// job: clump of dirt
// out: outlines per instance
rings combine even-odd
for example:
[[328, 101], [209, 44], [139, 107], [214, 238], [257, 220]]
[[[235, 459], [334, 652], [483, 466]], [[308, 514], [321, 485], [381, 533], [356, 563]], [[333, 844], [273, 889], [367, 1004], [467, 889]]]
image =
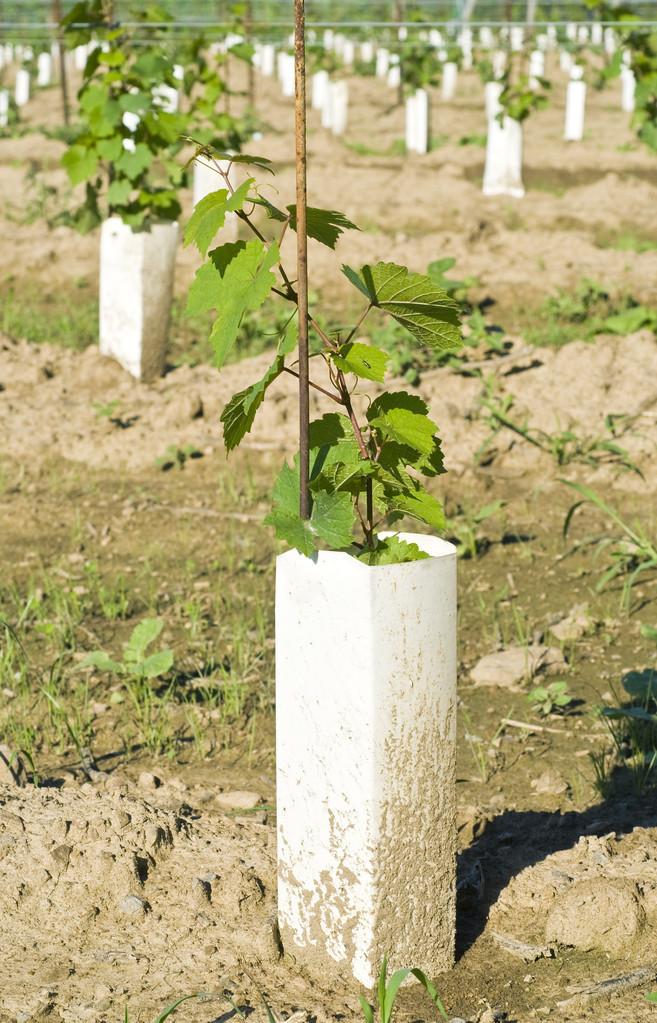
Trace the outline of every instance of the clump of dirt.
[[[118, 1019], [125, 1004], [133, 999], [142, 1013], [159, 1010], [176, 996], [199, 991], [213, 992], [218, 999], [228, 983], [246, 972], [264, 984], [275, 986], [277, 1001], [298, 997], [308, 1009], [323, 1010], [321, 987], [302, 983], [292, 967], [280, 965], [282, 953], [275, 923], [275, 832], [270, 826], [236, 821], [217, 813], [199, 813], [184, 804], [176, 813], [120, 791], [101, 792], [88, 783], [79, 789], [0, 788], [0, 985], [4, 1020], [47, 1018], [66, 1021]], [[334, 988], [335, 1012], [344, 1007]], [[231, 1006], [214, 1007], [213, 1019]]]
[[582, 836], [572, 848], [559, 851], [519, 873], [501, 893], [490, 914], [490, 924], [493, 929], [530, 944], [552, 943], [586, 952], [597, 950], [618, 958], [629, 957], [633, 964], [649, 959], [654, 952], [654, 929], [657, 922], [657, 829], [637, 828], [629, 835]]
[[[122, 992], [138, 991], [149, 985], [164, 999], [173, 988], [180, 993], [212, 987], [240, 963], [256, 968], [279, 959], [272, 927], [274, 860], [270, 831], [254, 825], [247, 828], [222, 817], [196, 821], [118, 793], [105, 795], [87, 786], [81, 790], [3, 789], [0, 795], [0, 905], [5, 926], [0, 937], [4, 1011], [33, 1014], [41, 1004], [50, 1003], [61, 1019], [99, 1019], [98, 1010], [120, 1007]], [[39, 947], [38, 964], [32, 950]]]
[[[219, 415], [230, 396], [262, 377], [272, 359], [268, 353], [226, 367], [220, 375], [212, 366], [180, 367], [149, 386], [135, 381], [93, 347], [81, 354], [50, 345], [37, 346], [0, 339], [0, 431], [6, 439], [5, 455], [39, 460], [56, 454], [91, 466], [137, 470], [152, 466], [169, 446], [191, 446], [208, 453], [223, 446]], [[608, 413], [637, 416], [631, 430], [618, 441], [639, 466], [648, 469], [654, 446], [654, 410], [657, 400], [654, 376], [644, 370], [657, 361], [657, 345], [650, 331], [628, 337], [600, 339], [594, 346], [579, 341], [560, 349], [530, 349], [523, 358], [492, 360], [486, 373], [495, 374], [497, 394], [513, 396], [512, 419], [549, 433], [572, 429], [581, 440], [598, 435], [607, 440], [603, 421]], [[448, 470], [458, 476], [477, 471], [477, 453], [486, 442], [488, 462], [494, 459], [496, 470], [517, 476], [554, 466], [553, 457], [504, 428], [492, 435], [479, 403], [484, 392], [481, 378], [459, 375], [446, 368], [427, 373], [416, 390], [428, 403], [444, 439]], [[273, 384], [243, 447], [292, 453], [297, 447], [296, 383], [285, 374]], [[617, 468], [606, 464], [588, 474], [593, 483], [619, 476]], [[333, 411], [332, 402], [311, 393], [312, 415]], [[617, 479], [624, 489], [633, 486], [630, 472]], [[374, 394], [377, 386], [362, 385], [363, 394]], [[411, 389], [405, 381], [391, 385]], [[639, 484], [654, 486], [655, 478]]]

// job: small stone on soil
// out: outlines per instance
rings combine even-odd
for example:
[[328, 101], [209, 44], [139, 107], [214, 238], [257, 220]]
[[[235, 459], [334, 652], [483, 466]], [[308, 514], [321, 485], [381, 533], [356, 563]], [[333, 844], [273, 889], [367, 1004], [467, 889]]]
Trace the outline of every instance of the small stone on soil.
[[146, 901], [137, 896], [130, 895], [121, 900], [120, 907], [119, 907], [122, 912], [129, 915], [145, 915], [149, 907]]
[[159, 778], [151, 772], [144, 771], [140, 773], [138, 780], [138, 784], [141, 789], [152, 791], [159, 787], [161, 783]]
[[550, 633], [561, 642], [572, 642], [580, 639], [589, 632], [593, 631], [596, 624], [589, 611], [587, 603], [581, 603], [572, 608], [569, 613], [561, 618], [554, 624], [550, 626]]
[[244, 790], [236, 790], [219, 793], [215, 798], [215, 802], [220, 809], [229, 810], [247, 810], [254, 809], [261, 802], [261, 798], [260, 794], [252, 791]]
[[550, 675], [561, 673], [568, 667], [560, 649], [537, 645], [524, 647], [512, 647], [484, 656], [471, 671], [471, 678], [476, 686], [493, 686], [512, 689], [531, 679], [538, 674]]
[[537, 778], [532, 780], [531, 787], [537, 794], [558, 796], [566, 792], [568, 787], [566, 781], [555, 771], [548, 769]]

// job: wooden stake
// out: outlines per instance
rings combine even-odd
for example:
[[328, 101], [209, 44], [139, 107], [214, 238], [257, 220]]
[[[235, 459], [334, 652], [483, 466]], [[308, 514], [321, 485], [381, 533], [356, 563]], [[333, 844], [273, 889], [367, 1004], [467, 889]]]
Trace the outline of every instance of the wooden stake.
[[52, 9], [52, 16], [56, 26], [55, 35], [58, 46], [60, 82], [63, 110], [64, 124], [68, 126], [70, 118], [66, 61], [66, 51], [61, 25], [62, 12], [61, 11], [61, 0], [53, 0]]
[[306, 86], [305, 63], [305, 9], [304, 0], [295, 0], [295, 139], [296, 195], [297, 275], [298, 310], [299, 388], [300, 468], [300, 515], [302, 519], [310, 519], [309, 466], [309, 370], [307, 228], [306, 139]]
[[[255, 108], [255, 69], [251, 58], [248, 65], [247, 90], [247, 95], [248, 107], [252, 112]], [[252, 0], [247, 0], [245, 7], [244, 25], [245, 31], [245, 37], [247, 44], [251, 44], [253, 36], [252, 27], [253, 19]]]

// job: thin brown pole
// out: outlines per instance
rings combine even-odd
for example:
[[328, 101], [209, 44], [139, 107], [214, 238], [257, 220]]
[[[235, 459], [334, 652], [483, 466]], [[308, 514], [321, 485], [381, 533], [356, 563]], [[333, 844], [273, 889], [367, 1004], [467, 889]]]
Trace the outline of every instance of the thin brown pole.
[[305, 41], [305, 13], [304, 0], [295, 0], [295, 124], [296, 202], [297, 269], [298, 315], [300, 464], [300, 515], [302, 519], [310, 518], [309, 465], [309, 355], [308, 332], [308, 276], [307, 251], [306, 118]]
[[66, 61], [66, 51], [61, 25], [62, 12], [61, 9], [61, 0], [53, 0], [52, 11], [53, 20], [56, 26], [55, 33], [57, 44], [59, 64], [60, 80], [60, 85], [62, 100], [64, 123], [68, 127], [70, 117], [67, 74]]
[[399, 34], [402, 22], [405, 20], [405, 5], [404, 0], [396, 0], [395, 7], [395, 20], [397, 24], [396, 41], [398, 47], [400, 51], [399, 58], [400, 62], [399, 67], [400, 74], [397, 95], [398, 103], [403, 106], [404, 100], [404, 91], [403, 68], [403, 64], [401, 51], [404, 47], [399, 45]]
[[[248, 65], [247, 92], [248, 106], [250, 110], [255, 110], [255, 71], [252, 58], [250, 59]], [[253, 34], [252, 30], [253, 16], [252, 4], [251, 0], [247, 0], [245, 7], [244, 25], [246, 42], [250, 45], [252, 41]]]

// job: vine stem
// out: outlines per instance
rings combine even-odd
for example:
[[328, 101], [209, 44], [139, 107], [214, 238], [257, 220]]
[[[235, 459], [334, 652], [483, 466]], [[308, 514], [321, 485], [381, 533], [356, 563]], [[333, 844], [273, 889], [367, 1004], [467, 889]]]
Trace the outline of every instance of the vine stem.
[[309, 365], [308, 308], [307, 221], [307, 190], [306, 175], [307, 165], [306, 140], [305, 8], [305, 0], [295, 0], [295, 140], [297, 269], [299, 376], [300, 518], [310, 519], [309, 460]]
[[350, 332], [347, 338], [345, 343], [349, 343], [356, 334], [368, 314], [372, 308], [371, 302], [364, 310], [361, 314], [357, 322], [353, 328]]
[[[337, 377], [338, 388], [341, 395], [342, 402], [345, 407], [353, 429], [362, 458], [369, 461], [374, 460], [369, 452], [351, 402], [351, 398], [344, 374], [342, 370], [337, 370]], [[373, 493], [372, 482], [369, 477], [366, 481], [366, 517], [364, 521], [358, 507], [358, 511], [369, 548], [374, 548], [373, 516]]]
[[[309, 386], [319, 391], [340, 405], [344, 404], [342, 398], [334, 394], [311, 380], [309, 380]], [[299, 379], [299, 374], [291, 368], [287, 366], [283, 368], [285, 372], [292, 375], [296, 378]]]
[[365, 460], [370, 460], [370, 456], [359, 424], [352, 405], [349, 390], [342, 370], [337, 370], [337, 376], [338, 384], [342, 400], [353, 428], [361, 455]]

